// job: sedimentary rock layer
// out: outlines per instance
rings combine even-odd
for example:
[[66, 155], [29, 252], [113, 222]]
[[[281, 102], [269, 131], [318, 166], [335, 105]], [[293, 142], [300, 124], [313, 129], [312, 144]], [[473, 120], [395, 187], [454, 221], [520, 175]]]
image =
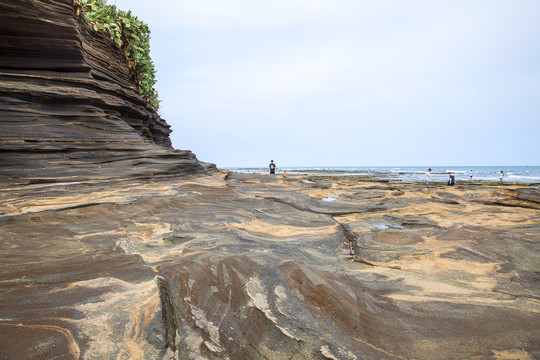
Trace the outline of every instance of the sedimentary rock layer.
[[155, 174], [187, 174], [204, 172], [213, 166], [199, 162], [191, 152], [171, 149], [170, 127], [139, 94], [135, 86], [129, 79], [129, 68], [121, 52], [108, 37], [90, 28], [82, 16], [78, 16], [71, 0], [20, 0], [0, 2], [0, 138], [0, 181], [25, 181], [29, 182], [56, 181], [76, 181], [84, 179], [136, 176]]
[[90, 30], [75, 12], [71, 1], [43, 1], [22, 0], [0, 2], [0, 287], [0, 359], [421, 359], [540, 359], [540, 200], [538, 186], [470, 183], [447, 187], [354, 177], [278, 176], [207, 172], [213, 166], [199, 162], [191, 152], [170, 150], [168, 127], [138, 95], [129, 79], [125, 61], [107, 38]]
[[0, 358], [133, 359], [534, 359], [540, 358], [540, 283], [539, 278], [540, 228], [539, 189], [531, 186], [484, 186], [480, 182], [448, 187], [350, 177], [216, 174], [197, 178], [106, 181], [68, 185], [43, 184], [3, 188], [0, 215]]

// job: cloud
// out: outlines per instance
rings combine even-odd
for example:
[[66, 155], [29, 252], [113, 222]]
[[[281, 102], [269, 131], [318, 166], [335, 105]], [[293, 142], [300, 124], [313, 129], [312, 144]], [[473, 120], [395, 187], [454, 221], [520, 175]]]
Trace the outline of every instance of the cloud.
[[355, 2], [351, 0], [271, 0], [260, 0], [256, 1], [248, 0], [198, 0], [196, 1], [181, 1], [170, 5], [174, 8], [168, 10], [169, 13], [174, 14], [177, 22], [185, 26], [212, 28], [231, 28], [258, 29], [271, 26], [286, 26], [291, 25], [298, 26], [334, 18], [345, 9], [350, 8]]
[[217, 62], [205, 66], [191, 68], [181, 76], [183, 81], [196, 83], [203, 87], [208, 100], [219, 103], [234, 102], [257, 102], [264, 101], [272, 103], [289, 103], [301, 100], [327, 90], [333, 86], [333, 81], [343, 70], [345, 62], [337, 49], [314, 47], [308, 47], [279, 49], [268, 52], [251, 54], [246, 57], [227, 62]]
[[[432, 161], [455, 158], [455, 165], [474, 156], [480, 160], [484, 154], [471, 154], [466, 147], [454, 147], [450, 153], [440, 137], [473, 140], [476, 149], [486, 149], [501, 141], [521, 128], [528, 129], [524, 137], [508, 147], [511, 154], [520, 154], [516, 149], [528, 146], [532, 153], [540, 151], [532, 134], [538, 133], [540, 77], [540, 2], [533, 0], [493, 0], [438, 2], [422, 0], [376, 0], [190, 0], [151, 2], [144, 0], [117, 0], [117, 5], [131, 10], [152, 28], [152, 55], [156, 64], [163, 116], [173, 128], [172, 143], [179, 148], [189, 148], [206, 160], [241, 165], [249, 157], [253, 163], [278, 150], [297, 165], [324, 160], [329, 165], [338, 157], [343, 165], [377, 158], [377, 164], [423, 163], [429, 154]], [[268, 128], [276, 128], [272, 142], [263, 141]], [[493, 131], [487, 139], [486, 126]]]

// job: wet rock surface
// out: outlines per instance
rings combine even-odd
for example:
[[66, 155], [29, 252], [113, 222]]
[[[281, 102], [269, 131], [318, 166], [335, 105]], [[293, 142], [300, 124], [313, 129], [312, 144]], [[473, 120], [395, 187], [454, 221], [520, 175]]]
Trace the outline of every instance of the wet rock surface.
[[[356, 176], [329, 177], [249, 175], [224, 172], [195, 177], [83, 182], [76, 184], [41, 184], [3, 187], [1, 192], [0, 343], [0, 359], [53, 358], [228, 359], [537, 359], [540, 355], [540, 286], [539, 275], [540, 207], [530, 200], [538, 195], [537, 187], [462, 185], [451, 188], [399, 182], [383, 183]], [[455, 199], [459, 204], [438, 202], [432, 198]]]

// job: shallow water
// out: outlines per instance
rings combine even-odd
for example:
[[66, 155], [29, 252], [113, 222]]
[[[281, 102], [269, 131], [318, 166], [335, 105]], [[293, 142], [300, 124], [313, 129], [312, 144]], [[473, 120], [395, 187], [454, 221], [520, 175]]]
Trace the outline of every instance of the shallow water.
[[401, 226], [403, 225], [388, 223], [381, 222], [379, 223], [372, 223], [371, 225], [377, 228], [382, 229], [395, 228], [404, 229], [407, 227]]
[[[393, 179], [407, 181], [425, 181], [425, 172], [430, 167], [432, 168], [432, 179], [436, 182], [446, 182], [449, 178], [448, 172], [452, 172], [455, 176], [456, 181], [470, 181], [470, 170], [473, 170], [473, 180], [492, 181], [499, 181], [499, 174], [502, 169], [505, 175], [502, 181], [509, 182], [540, 183], [540, 166], [429, 166], [359, 167], [352, 166], [350, 167], [278, 167], [277, 173], [298, 173], [318, 175], [350, 175], [367, 176], [385, 179]], [[227, 168], [229, 170], [246, 173], [268, 173], [268, 168]]]

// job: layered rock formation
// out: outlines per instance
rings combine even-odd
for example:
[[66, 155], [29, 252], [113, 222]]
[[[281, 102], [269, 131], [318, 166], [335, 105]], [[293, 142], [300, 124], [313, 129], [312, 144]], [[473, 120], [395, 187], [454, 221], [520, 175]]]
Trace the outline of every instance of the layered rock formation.
[[44, 1], [21, 0], [0, 2], [0, 130], [0, 182], [22, 181], [31, 182], [72, 181], [156, 174], [188, 174], [205, 172], [213, 166], [199, 162], [191, 152], [173, 150], [169, 139], [170, 127], [139, 95], [135, 86], [130, 80], [127, 61], [108, 37], [95, 31], [86, 24], [82, 16], [76, 15], [76, 9], [71, 0], [50, 0]]
[[193, 179], [125, 180], [107, 184], [39, 184], [5, 189], [2, 193], [0, 224], [0, 358], [5, 359], [341, 359], [540, 359], [540, 276], [540, 208], [538, 188], [465, 184], [451, 188], [350, 177], [279, 176], [230, 174], [217, 174]]
[[191, 152], [170, 150], [168, 127], [138, 95], [129, 79], [125, 61], [108, 39], [90, 30], [76, 14], [71, 2], [22, 0], [0, 3], [0, 200], [0, 359], [340, 359], [540, 359], [540, 194], [538, 186], [468, 183], [450, 188], [353, 176], [276, 176], [210, 172], [213, 166], [198, 162]]

